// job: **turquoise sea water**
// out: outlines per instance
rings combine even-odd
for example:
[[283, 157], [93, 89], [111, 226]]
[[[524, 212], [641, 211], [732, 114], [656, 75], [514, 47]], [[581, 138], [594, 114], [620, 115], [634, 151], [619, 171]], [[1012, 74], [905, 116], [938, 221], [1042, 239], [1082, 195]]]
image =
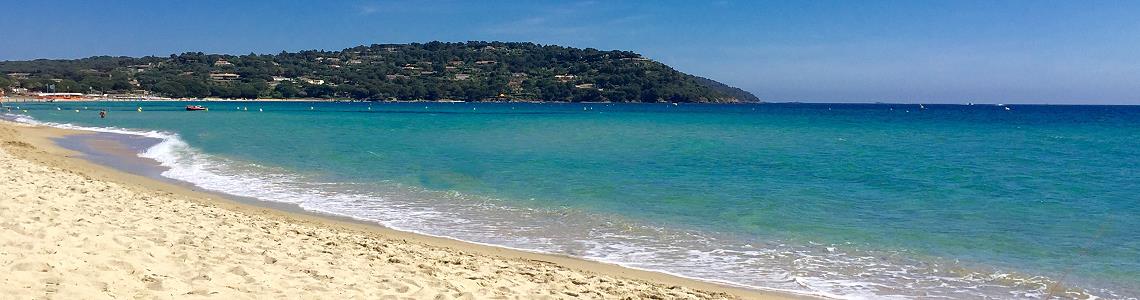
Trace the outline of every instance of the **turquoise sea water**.
[[[756, 105], [376, 103], [206, 103], [210, 112], [183, 112], [186, 102], [8, 104], [27, 120], [158, 137], [164, 141], [140, 154], [171, 168], [162, 175], [226, 193], [300, 205], [307, 209], [355, 217], [406, 230], [504, 246], [564, 254], [751, 287], [781, 289], [842, 298], [1041, 298], [1049, 294], [1062, 297], [1137, 298], [1140, 290], [1140, 106], [1025, 106], [887, 105], [771, 104]], [[99, 119], [96, 110], [109, 109], [108, 119]]]

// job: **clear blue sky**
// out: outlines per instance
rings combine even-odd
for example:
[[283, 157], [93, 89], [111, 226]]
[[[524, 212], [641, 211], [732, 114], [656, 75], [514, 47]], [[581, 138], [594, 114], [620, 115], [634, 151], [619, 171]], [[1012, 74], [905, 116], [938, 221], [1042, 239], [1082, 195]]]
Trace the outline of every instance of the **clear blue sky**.
[[1140, 1], [867, 1], [863, 0], [821, 1], [363, 1], [0, 1], [0, 60], [85, 57], [95, 55], [166, 55], [188, 51], [237, 54], [321, 49], [337, 50], [361, 44], [482, 40], [517, 41], [635, 51], [686, 72], [708, 77], [749, 90], [768, 101], [843, 102], [912, 102], [1095, 103], [1140, 104]]

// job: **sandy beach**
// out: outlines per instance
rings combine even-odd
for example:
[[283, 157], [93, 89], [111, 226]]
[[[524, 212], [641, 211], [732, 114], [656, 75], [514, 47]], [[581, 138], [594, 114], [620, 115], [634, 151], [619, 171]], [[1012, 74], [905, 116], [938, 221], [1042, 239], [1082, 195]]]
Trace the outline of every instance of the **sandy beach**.
[[740, 289], [561, 256], [530, 253], [396, 231], [360, 223], [248, 205], [178, 185], [113, 170], [78, 158], [76, 153], [55, 146], [50, 138], [75, 133], [65, 130], [2, 122], [0, 126], [0, 261], [4, 274], [0, 278], [0, 299], [220, 298], [398, 299], [561, 299], [565, 298], [616, 299], [786, 299], [798, 296]]

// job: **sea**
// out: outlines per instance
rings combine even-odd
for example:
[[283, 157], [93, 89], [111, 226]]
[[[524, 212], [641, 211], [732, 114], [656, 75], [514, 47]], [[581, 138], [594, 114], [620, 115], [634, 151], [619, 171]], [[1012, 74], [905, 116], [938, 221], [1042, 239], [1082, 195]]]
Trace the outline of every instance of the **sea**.
[[[841, 104], [766, 104], [457, 103], [195, 102], [146, 102], [7, 103], [5, 119], [140, 138], [137, 157], [162, 165], [156, 176], [239, 197], [370, 222], [395, 229], [529, 251], [559, 254], [741, 287], [844, 299], [1135, 299], [1140, 296], [1140, 106]], [[187, 104], [207, 105], [209, 111], [185, 111]]]

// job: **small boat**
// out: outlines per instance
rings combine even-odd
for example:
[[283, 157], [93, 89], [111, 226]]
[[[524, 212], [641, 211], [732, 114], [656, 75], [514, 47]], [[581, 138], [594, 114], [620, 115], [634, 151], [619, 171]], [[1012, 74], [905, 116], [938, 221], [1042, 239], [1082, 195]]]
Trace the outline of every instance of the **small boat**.
[[188, 111], [202, 111], [207, 110], [207, 108], [203, 106], [199, 105], [187, 105], [185, 109]]

